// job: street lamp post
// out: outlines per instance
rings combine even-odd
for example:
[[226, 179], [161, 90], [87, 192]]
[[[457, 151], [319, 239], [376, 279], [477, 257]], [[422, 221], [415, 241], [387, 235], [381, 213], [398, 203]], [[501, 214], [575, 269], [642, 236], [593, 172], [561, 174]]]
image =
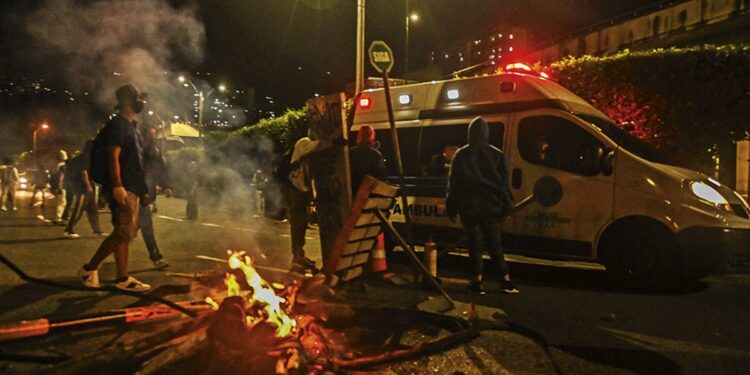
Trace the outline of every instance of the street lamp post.
[[[198, 124], [199, 136], [202, 137], [202, 133], [204, 113], [205, 102], [210, 96], [217, 88], [211, 88], [206, 94], [201, 90], [199, 90], [196, 86], [191, 80], [187, 79], [183, 76], [178, 77], [179, 82], [183, 83], [187, 82], [194, 90], [198, 96]], [[224, 92], [226, 90], [226, 86], [224, 84], [219, 84], [218, 89], [220, 92]]]
[[365, 0], [357, 0], [357, 11], [356, 48], [355, 91], [355, 95], [358, 94], [364, 90], [364, 75], [365, 53]]
[[37, 144], [38, 135], [37, 135], [40, 130], [45, 132], [48, 128], [49, 130], [49, 125], [46, 123], [42, 123], [33, 131], [32, 136], [32, 151], [34, 155], [35, 166], [36, 165], [38, 165], [38, 161]]
[[410, 31], [410, 27], [411, 23], [419, 20], [419, 15], [415, 13], [410, 13], [409, 0], [406, 0], [406, 5], [405, 28], [405, 42], [404, 75], [408, 74], [409, 70], [409, 58], [410, 36], [409, 38]]

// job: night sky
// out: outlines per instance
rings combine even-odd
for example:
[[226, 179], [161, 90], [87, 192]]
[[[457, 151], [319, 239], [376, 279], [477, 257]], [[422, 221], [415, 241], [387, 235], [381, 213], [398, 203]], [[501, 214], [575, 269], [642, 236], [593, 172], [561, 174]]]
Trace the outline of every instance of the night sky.
[[[284, 106], [298, 106], [315, 92], [323, 93], [337, 91], [354, 78], [355, 0], [269, 0], [263, 1], [241, 0], [197, 1], [199, 17], [205, 22], [207, 58], [200, 69], [211, 71], [220, 79], [231, 83], [233, 87], [255, 87], [260, 95], [272, 95]], [[411, 0], [411, 9], [420, 14], [420, 21], [412, 26], [411, 66], [417, 68], [427, 63], [429, 52], [507, 25], [527, 28], [537, 40], [545, 40], [630, 11], [654, 2], [650, 0], [609, 1], [599, 0]], [[29, 58], [27, 38], [22, 26], [25, 15], [45, 2], [40, 0], [1, 1], [0, 47], [2, 52], [0, 76], [35, 75], [44, 77], [47, 73], [45, 63]], [[384, 39], [390, 44], [398, 58], [395, 70], [400, 72], [404, 40], [405, 0], [367, 0], [367, 40]], [[197, 2], [172, 0], [174, 6], [185, 6]]]
[[[255, 88], [256, 105], [263, 105], [264, 97], [274, 97], [276, 115], [286, 108], [299, 108], [312, 95], [343, 91], [354, 79], [356, 12], [356, 0], [106, 0], [5, 0], [0, 4], [0, 156], [16, 154], [31, 147], [29, 134], [44, 120], [54, 125], [40, 143], [53, 151], [57, 147], [78, 147], [86, 137], [92, 136], [112, 109], [112, 93], [117, 85], [139, 78], [151, 94], [149, 108], [168, 120], [178, 114], [188, 117], [193, 107], [192, 90], [176, 84], [176, 76], [189, 71], [204, 90], [225, 82], [232, 92], [236, 112], [241, 112], [246, 103], [242, 91]], [[431, 51], [452, 47], [507, 27], [521, 27], [530, 32], [534, 41], [548, 40], [657, 2], [653, 0], [608, 1], [595, 0], [410, 0], [410, 9], [421, 17], [411, 28], [411, 71], [427, 66]], [[403, 71], [404, 27], [407, 0], [367, 0], [366, 44], [378, 38], [387, 41], [396, 55], [395, 77]], [[109, 51], [113, 43], [103, 36], [125, 34], [125, 43], [113, 45], [124, 50], [142, 49], [147, 51], [146, 59], [125, 59], [138, 73], [113, 76], [114, 69], [101, 61], [97, 48]], [[68, 44], [62, 50], [39, 42], [39, 36]], [[232, 126], [252, 123], [256, 119], [233, 111], [239, 115]], [[25, 95], [8, 95], [20, 85], [26, 85]], [[112, 22], [112, 28], [102, 25], [104, 18]], [[33, 87], [39, 80], [44, 80], [34, 92]], [[101, 13], [92, 15], [91, 8]], [[78, 38], [84, 39], [79, 48]]]

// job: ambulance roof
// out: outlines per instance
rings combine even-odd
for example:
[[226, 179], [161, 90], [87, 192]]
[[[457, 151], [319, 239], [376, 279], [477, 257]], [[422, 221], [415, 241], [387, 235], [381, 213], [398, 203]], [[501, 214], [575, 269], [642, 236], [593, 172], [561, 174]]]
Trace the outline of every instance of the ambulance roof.
[[[481, 115], [515, 112], [539, 108], [555, 108], [578, 114], [586, 114], [606, 118], [606, 116], [581, 98], [551, 80], [525, 74], [499, 74], [497, 75], [432, 82], [401, 86], [391, 87], [394, 116], [398, 126], [417, 126], [423, 121], [455, 120], [461, 118], [469, 119]], [[379, 88], [362, 92], [356, 104], [354, 127], [367, 124], [377, 128], [388, 127], [388, 118], [384, 90]]]

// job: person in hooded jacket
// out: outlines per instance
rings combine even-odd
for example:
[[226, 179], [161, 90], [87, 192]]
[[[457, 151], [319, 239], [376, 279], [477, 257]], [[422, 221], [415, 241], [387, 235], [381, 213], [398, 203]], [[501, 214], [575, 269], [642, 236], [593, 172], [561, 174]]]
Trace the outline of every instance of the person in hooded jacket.
[[362, 182], [367, 175], [374, 177], [382, 181], [386, 180], [387, 174], [387, 169], [383, 156], [376, 147], [376, 132], [371, 126], [365, 125], [360, 128], [357, 134], [356, 145], [350, 151], [350, 165], [352, 189], [352, 194], [356, 196]]
[[502, 151], [489, 144], [489, 128], [487, 122], [481, 117], [475, 117], [468, 126], [468, 143], [457, 151], [451, 165], [446, 200], [447, 213], [454, 222], [459, 214], [468, 239], [473, 273], [474, 277], [469, 288], [473, 293], [486, 294], [482, 284], [483, 274], [482, 252], [486, 245], [496, 272], [501, 274], [501, 291], [508, 293], [518, 293], [518, 290], [511, 281], [507, 264], [504, 259], [501, 238], [501, 225], [503, 217], [513, 208], [513, 200], [508, 183], [508, 171], [505, 157]]

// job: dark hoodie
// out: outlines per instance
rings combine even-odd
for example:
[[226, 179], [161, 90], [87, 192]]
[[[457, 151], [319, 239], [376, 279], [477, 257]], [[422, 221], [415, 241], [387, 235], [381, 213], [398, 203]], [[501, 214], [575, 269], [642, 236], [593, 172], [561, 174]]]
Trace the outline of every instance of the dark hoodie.
[[468, 128], [468, 144], [460, 148], [456, 153], [451, 165], [446, 203], [448, 214], [453, 216], [458, 212], [464, 221], [470, 218], [495, 217], [500, 217], [513, 206], [513, 200], [508, 185], [508, 173], [506, 161], [503, 152], [488, 143], [489, 129], [486, 121], [480, 117], [476, 117], [470, 124]]

